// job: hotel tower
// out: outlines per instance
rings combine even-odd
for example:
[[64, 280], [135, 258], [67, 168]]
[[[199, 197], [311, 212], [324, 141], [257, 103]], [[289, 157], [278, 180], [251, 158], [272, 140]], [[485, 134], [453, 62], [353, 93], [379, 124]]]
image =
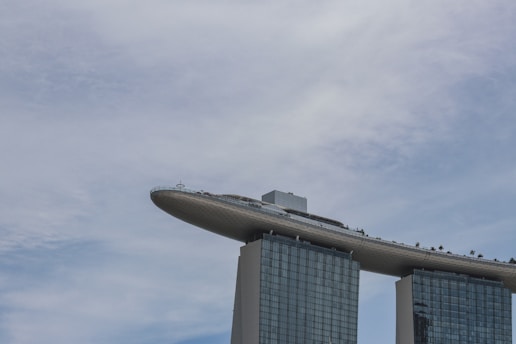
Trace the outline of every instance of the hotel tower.
[[396, 284], [396, 344], [512, 344], [512, 321], [511, 298], [516, 289], [516, 264], [454, 254], [370, 237], [361, 230], [352, 230], [338, 221], [308, 213], [306, 198], [275, 190], [262, 196], [262, 200], [236, 195], [219, 195], [187, 189], [180, 183], [175, 187], [159, 187], [151, 190], [151, 199], [160, 208], [171, 215], [193, 225], [244, 243], [241, 248], [238, 262], [231, 344], [290, 344], [309, 343], [357, 344], [359, 271], [362, 270], [400, 277]]

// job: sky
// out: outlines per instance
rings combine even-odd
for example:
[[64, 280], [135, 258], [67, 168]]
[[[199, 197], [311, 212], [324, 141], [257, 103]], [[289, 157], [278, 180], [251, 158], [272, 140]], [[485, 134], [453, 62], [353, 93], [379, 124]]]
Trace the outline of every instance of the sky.
[[[258, 197], [276, 188], [308, 198], [308, 211], [364, 230], [371, 236], [427, 247], [443, 245], [445, 250], [468, 255], [471, 249], [489, 259], [508, 260], [516, 255], [516, 113], [516, 4], [513, 0], [393, 1], [253, 1], [98, 0], [84, 1], [46, 0], [1, 0], [0, 13], [0, 343], [95, 343], [160, 344], [229, 343], [237, 263], [241, 243], [198, 229], [164, 213], [150, 202], [149, 192], [153, 187], [181, 183], [193, 189]], [[361, 272], [358, 339], [362, 343], [395, 343], [395, 277]]]

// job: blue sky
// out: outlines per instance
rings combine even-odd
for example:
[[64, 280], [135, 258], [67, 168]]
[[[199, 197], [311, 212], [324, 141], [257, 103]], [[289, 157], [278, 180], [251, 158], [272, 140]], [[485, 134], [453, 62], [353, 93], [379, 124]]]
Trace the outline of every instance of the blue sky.
[[[275, 188], [307, 197], [309, 211], [366, 230], [370, 235], [427, 247], [443, 245], [446, 250], [467, 255], [472, 248], [488, 259], [508, 260], [515, 256], [516, 226], [516, 115], [516, 4], [511, 1], [371, 1], [367, 2], [339, 1], [174, 1], [94, 0], [82, 3], [59, 0], [4, 0], [0, 5], [0, 259], [0, 342], [5, 343], [228, 343], [230, 334], [237, 259], [240, 244], [178, 221], [155, 207], [148, 197], [153, 186], [183, 184], [216, 193], [235, 193], [257, 198]], [[359, 343], [393, 343], [395, 339], [394, 277], [361, 273]]]

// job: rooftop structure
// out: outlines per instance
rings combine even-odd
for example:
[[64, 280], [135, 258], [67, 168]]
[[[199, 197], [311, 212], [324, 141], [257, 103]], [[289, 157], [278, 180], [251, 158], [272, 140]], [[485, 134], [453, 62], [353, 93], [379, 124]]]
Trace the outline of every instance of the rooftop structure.
[[460, 273], [476, 277], [501, 281], [512, 293], [516, 293], [516, 265], [514, 264], [475, 257], [455, 254], [370, 237], [361, 230], [352, 230], [338, 221], [307, 213], [304, 208], [296, 206], [297, 209], [288, 208], [288, 203], [275, 204], [237, 195], [216, 195], [206, 192], [190, 190], [181, 185], [175, 187], [161, 187], [151, 190], [151, 199], [162, 210], [184, 221], [207, 230], [245, 243], [253, 241], [265, 233], [272, 232], [321, 246], [351, 253], [354, 261], [358, 261], [362, 270], [400, 277], [409, 275], [416, 269], [422, 269]]
[[285, 193], [280, 191], [274, 190], [262, 196], [262, 201], [265, 202], [283, 206], [283, 207], [307, 213], [307, 198], [297, 196], [292, 193]]

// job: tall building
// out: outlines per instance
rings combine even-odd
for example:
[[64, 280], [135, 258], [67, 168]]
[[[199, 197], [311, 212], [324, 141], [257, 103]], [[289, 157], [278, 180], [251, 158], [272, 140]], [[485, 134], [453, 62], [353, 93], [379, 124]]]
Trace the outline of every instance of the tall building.
[[469, 344], [473, 343], [492, 344], [512, 344], [511, 315], [511, 291], [503, 286], [503, 282], [476, 278], [467, 275], [445, 272], [428, 271], [416, 269], [412, 274], [403, 278], [396, 283], [397, 313], [396, 344], [427, 344], [431, 343], [454, 344]]
[[188, 189], [182, 186], [151, 189], [151, 199], [162, 210], [184, 221], [207, 230], [245, 243], [239, 259], [235, 298], [232, 337], [232, 344], [293, 343], [356, 343], [359, 269], [403, 278], [397, 283], [396, 344], [509, 344], [512, 340], [512, 321], [511, 298], [516, 289], [516, 267], [514, 263], [455, 254], [386, 240], [368, 235], [361, 229], [352, 229], [338, 221], [308, 213], [305, 198], [278, 191], [269, 192], [260, 200], [237, 195], [219, 195]]
[[264, 234], [262, 239], [257, 240], [241, 248], [241, 254], [239, 258], [233, 324], [231, 344], [266, 344], [329, 343], [357, 343], [359, 263], [353, 261], [350, 254], [331, 249], [319, 247], [302, 241], [274, 235]]

